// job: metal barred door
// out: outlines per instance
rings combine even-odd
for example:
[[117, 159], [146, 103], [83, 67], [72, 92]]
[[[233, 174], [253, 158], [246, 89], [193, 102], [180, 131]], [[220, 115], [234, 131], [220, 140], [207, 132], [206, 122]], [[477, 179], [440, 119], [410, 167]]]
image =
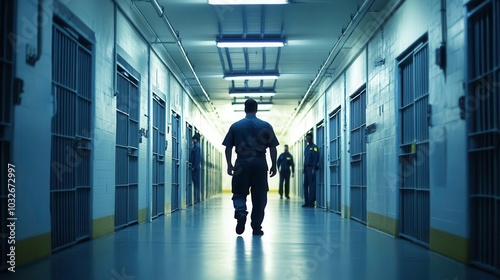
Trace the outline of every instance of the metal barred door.
[[340, 112], [340, 108], [333, 112], [330, 116], [329, 124], [330, 144], [330, 156], [329, 160], [330, 168], [330, 211], [341, 214], [341, 150], [340, 152], [341, 144], [341, 131]]
[[0, 1], [0, 34], [2, 34], [0, 44], [0, 82], [0, 120], [0, 177], [2, 181], [0, 193], [0, 226], [0, 254], [0, 270], [7, 266], [8, 242], [10, 231], [7, 227], [8, 195], [8, 165], [13, 164], [11, 154], [12, 141], [13, 109], [13, 90], [15, 50], [9, 41], [8, 36], [14, 34], [14, 13], [16, 1], [10, 0]]
[[319, 168], [316, 173], [316, 187], [317, 185], [316, 192], [317, 199], [316, 206], [322, 208], [326, 208], [326, 191], [325, 178], [324, 160], [325, 162], [324, 156], [325, 146], [324, 142], [325, 130], [324, 122], [323, 121], [317, 125], [316, 135], [317, 133], [316, 141], [319, 151]]
[[55, 21], [53, 26], [52, 49], [52, 92], [54, 99], [54, 113], [52, 121], [50, 194], [51, 202], [51, 227], [52, 249], [56, 250], [72, 244], [82, 239], [90, 238], [90, 229], [91, 209], [90, 205], [91, 191], [90, 181], [91, 171], [91, 163], [90, 159], [92, 134], [91, 130], [92, 90], [92, 45], [84, 39], [80, 37], [76, 31], [67, 32], [71, 28], [60, 21]]
[[399, 63], [400, 105], [399, 109], [400, 115], [399, 131], [400, 137], [399, 153], [400, 207], [400, 216], [402, 220], [400, 228], [400, 235], [426, 246], [429, 244], [430, 220], [430, 200], [429, 139], [429, 118], [428, 91], [429, 87], [428, 60], [428, 48], [427, 43], [422, 43], [417, 47]]
[[365, 133], [366, 123], [366, 90], [364, 88], [351, 97], [350, 125], [351, 129], [350, 142], [350, 151], [351, 157], [350, 161], [351, 167], [351, 184], [350, 193], [351, 203], [351, 218], [366, 224], [367, 218], [367, 184], [366, 153], [366, 137]]
[[172, 112], [172, 173], [172, 195], [171, 199], [172, 211], [178, 210], [180, 206], [179, 200], [180, 174], [180, 117], [174, 112]]
[[207, 140], [203, 137], [200, 137], [200, 157], [201, 161], [200, 168], [200, 202], [205, 200], [206, 192], [206, 185], [205, 181], [206, 173], [206, 168], [205, 157], [206, 151], [205, 144]]
[[120, 64], [117, 64], [117, 85], [116, 108], [116, 151], [115, 176], [116, 180], [115, 195], [115, 227], [118, 228], [129, 225], [138, 221], [138, 179], [139, 131], [139, 119], [140, 99], [138, 86], [139, 80], [127, 70], [131, 68]]
[[305, 157], [304, 159], [305, 148], [307, 144], [306, 140], [305, 139], [305, 134], [302, 139], [297, 142], [297, 148], [298, 150], [296, 162], [301, 164], [296, 164], [297, 183], [297, 194], [302, 197], [301, 198], [305, 199], [304, 192], [305, 192], [304, 185], [305, 176], [304, 175], [305, 170], [304, 167], [304, 163]]
[[470, 196], [471, 262], [500, 276], [500, 142], [500, 11], [500, 0], [491, 0], [489, 1], [470, 1], [467, 7], [468, 13], [467, 26], [468, 66], [467, 97], [465, 109], [468, 127], [469, 187]]
[[202, 164], [202, 183], [204, 192], [203, 196], [203, 199], [207, 198], [210, 195], [209, 188], [209, 142], [208, 140], [204, 138], [203, 142], [202, 151], [202, 159], [203, 157]]
[[193, 146], [192, 142], [193, 130], [192, 126], [186, 123], [186, 155], [185, 160], [186, 160], [185, 164], [186, 168], [186, 205], [192, 205], [193, 203], [193, 191], [194, 193], [192, 178], [191, 165], [190, 160], [190, 156], [191, 150]]
[[153, 94], [153, 125], [152, 123], [153, 149], [152, 165], [153, 169], [152, 188], [153, 193], [152, 200], [152, 217], [155, 218], [164, 213], [165, 203], [165, 160], [166, 138], [166, 115], [165, 102], [155, 94]]

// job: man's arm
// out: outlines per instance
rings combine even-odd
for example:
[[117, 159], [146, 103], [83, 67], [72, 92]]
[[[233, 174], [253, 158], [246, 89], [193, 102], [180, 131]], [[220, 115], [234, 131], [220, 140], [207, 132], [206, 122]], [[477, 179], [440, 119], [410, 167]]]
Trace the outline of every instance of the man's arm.
[[269, 148], [270, 150], [271, 161], [272, 165], [270, 171], [270, 177], [271, 177], [275, 176], [277, 172], [276, 167], [277, 150], [276, 147], [271, 147]]
[[318, 171], [319, 169], [319, 148], [316, 146], [314, 146], [313, 161], [313, 165], [312, 174], [315, 174], [317, 169]]
[[233, 170], [234, 168], [232, 164], [232, 147], [227, 146], [225, 150], [225, 154], [227, 165], [227, 174], [231, 176], [233, 175]]
[[193, 168], [195, 167], [199, 167], [201, 163], [201, 149], [198, 143], [195, 148], [194, 162], [192, 163], [194, 164]]
[[282, 153], [279, 157], [278, 155], [277, 162], [277, 168], [279, 172], [281, 170], [279, 170], [281, 165], [282, 157], [283, 154]]

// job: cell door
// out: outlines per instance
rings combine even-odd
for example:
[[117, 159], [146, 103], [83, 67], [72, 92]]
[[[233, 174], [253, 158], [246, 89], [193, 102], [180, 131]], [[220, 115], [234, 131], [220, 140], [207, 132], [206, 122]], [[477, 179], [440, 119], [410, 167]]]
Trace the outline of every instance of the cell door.
[[468, 160], [470, 202], [471, 262], [500, 276], [500, 142], [500, 11], [500, 0], [489, 1], [472, 1], [467, 5], [468, 15], [467, 23], [468, 49], [468, 71], [466, 112], [468, 136]]
[[172, 173], [172, 195], [171, 199], [172, 211], [178, 210], [180, 205], [180, 197], [179, 199], [180, 192], [179, 187], [180, 189], [180, 116], [173, 112], [172, 113]]
[[316, 173], [316, 196], [317, 198], [316, 203], [317, 207], [326, 208], [326, 186], [325, 182], [324, 157], [325, 145], [324, 139], [325, 131], [324, 122], [317, 125], [316, 135], [317, 134], [316, 140], [316, 144], [319, 149], [319, 168]]
[[401, 236], [425, 245], [429, 244], [430, 218], [429, 142], [428, 87], [428, 49], [427, 44], [422, 44], [399, 63], [400, 105], [399, 111], [400, 119], [398, 134], [400, 134], [399, 155], [400, 185], [400, 215], [401, 221], [400, 232]]
[[153, 169], [152, 186], [152, 217], [155, 218], [164, 213], [165, 203], [165, 161], [166, 139], [166, 115], [165, 102], [155, 94], [153, 94], [153, 120], [152, 127], [153, 147], [152, 165]]
[[200, 172], [200, 202], [204, 200], [205, 200], [206, 190], [205, 191], [206, 185], [205, 181], [206, 173], [206, 169], [205, 156], [206, 152], [205, 143], [207, 142], [205, 138], [201, 136], [200, 141], [200, 153], [201, 157]]
[[203, 157], [202, 164], [202, 173], [201, 171], [202, 177], [202, 183], [204, 192], [203, 197], [205, 198], [209, 196], [210, 195], [209, 188], [210, 185], [209, 182], [209, 141], [205, 139], [204, 139], [202, 143], [203, 143], [202, 150], [202, 159]]
[[304, 198], [304, 182], [305, 178], [304, 173], [305, 172], [304, 165], [304, 161], [305, 159], [304, 154], [307, 143], [305, 140], [305, 134], [302, 139], [298, 141], [297, 146], [298, 151], [297, 156], [297, 162], [301, 164], [296, 165], [297, 180], [298, 184], [297, 185], [297, 191], [299, 195], [303, 198]]
[[366, 123], [366, 91], [364, 87], [359, 92], [353, 95], [350, 104], [351, 108], [350, 115], [350, 125], [351, 129], [350, 136], [350, 145], [351, 185], [350, 189], [351, 207], [351, 218], [365, 224], [367, 220], [367, 192], [366, 147], [366, 137], [365, 133]]
[[187, 156], [185, 157], [186, 163], [185, 161], [186, 171], [186, 205], [192, 205], [193, 203], [193, 189], [192, 174], [191, 169], [190, 156], [191, 150], [193, 146], [192, 141], [193, 132], [193, 128], [190, 124], [186, 124], [186, 150]]
[[330, 136], [329, 140], [330, 146], [330, 156], [329, 160], [330, 172], [330, 211], [341, 214], [341, 146], [341, 128], [340, 107], [330, 115], [329, 124], [329, 132]]
[[[8, 250], [7, 235], [2, 234], [10, 232], [7, 228], [8, 198], [8, 183], [12, 183], [12, 181], [8, 182], [8, 173], [9, 164], [16, 164], [12, 162], [11, 151], [12, 144], [13, 108], [13, 90], [15, 53], [6, 34], [14, 34], [14, 20], [16, 1], [10, 0], [0, 2], [0, 15], [2, 15], [0, 22], [0, 34], [2, 34], [0, 44], [0, 81], [1, 79], [0, 88], [0, 163], [1, 168], [0, 173], [0, 177], [2, 181], [0, 193], [0, 226], [0, 232], [2, 233], [0, 245], [0, 270], [7, 266], [7, 258]], [[15, 172], [10, 172], [15, 176]]]
[[52, 92], [54, 99], [54, 114], [52, 120], [50, 195], [52, 249], [56, 250], [65, 247], [83, 239], [90, 237], [90, 219], [91, 209], [90, 205], [91, 191], [90, 181], [91, 171], [91, 163], [90, 159], [92, 135], [91, 131], [92, 85], [92, 45], [87, 41], [79, 36], [77, 32], [58, 19], [54, 18], [52, 38]]
[[138, 74], [134, 73], [130, 66], [119, 57], [119, 63], [117, 67], [117, 85], [116, 108], [116, 151], [115, 176], [116, 180], [115, 195], [115, 227], [120, 228], [138, 222], [138, 173], [139, 137], [140, 133], [139, 128], [139, 113], [140, 103]]

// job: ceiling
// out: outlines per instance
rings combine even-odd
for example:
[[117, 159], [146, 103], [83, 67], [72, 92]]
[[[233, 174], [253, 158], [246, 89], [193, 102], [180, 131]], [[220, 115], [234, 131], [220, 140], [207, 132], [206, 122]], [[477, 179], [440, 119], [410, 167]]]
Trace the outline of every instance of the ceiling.
[[[308, 99], [303, 99], [319, 72], [326, 73], [327, 69], [322, 67], [340, 36], [365, 0], [296, 0], [284, 5], [233, 5], [227, 6], [211, 5], [205, 0], [157, 0], [159, 5], [163, 7], [164, 16], [159, 17], [153, 2], [134, 0], [134, 4], [153, 29], [154, 35], [151, 41], [167, 51], [177, 66], [184, 74], [184, 85], [193, 88], [194, 98], [208, 114], [217, 119], [223, 132], [235, 121], [244, 117], [244, 112], [234, 112], [233, 102], [244, 102], [245, 98], [234, 98], [229, 95], [230, 89], [261, 88], [273, 90], [277, 93], [272, 97], [262, 97], [262, 101], [274, 103], [269, 112], [259, 112], [258, 116], [270, 122], [278, 135], [283, 135], [286, 130], [290, 129], [290, 120], [294, 117], [299, 105]], [[263, 48], [217, 48], [216, 38], [239, 37], [246, 37], [263, 37], [276, 36], [286, 39], [287, 44], [280, 48], [269, 47]], [[278, 80], [234, 81], [227, 81], [222, 77], [232, 71], [269, 72], [279, 72]], [[308, 98], [314, 97], [314, 88], [308, 93]]]

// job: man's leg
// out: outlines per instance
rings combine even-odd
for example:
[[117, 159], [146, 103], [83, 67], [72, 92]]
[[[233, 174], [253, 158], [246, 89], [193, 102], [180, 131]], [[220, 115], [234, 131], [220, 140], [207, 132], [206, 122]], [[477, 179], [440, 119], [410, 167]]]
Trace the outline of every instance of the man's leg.
[[232, 200], [233, 200], [233, 204], [235, 211], [235, 218], [237, 219], [238, 216], [240, 216], [240, 214], [244, 214], [246, 217], [247, 212], [246, 199], [247, 194], [237, 193], [233, 193]]
[[[239, 234], [243, 233], [245, 229], [246, 219], [247, 213], [246, 198], [249, 193], [249, 189], [248, 176], [246, 168], [239, 166], [241, 172], [235, 173], [232, 179], [232, 190], [233, 196], [232, 198], [235, 211], [234, 218], [237, 219], [236, 233]], [[238, 166], [238, 164], [235, 165]]]
[[284, 177], [285, 177], [285, 194], [286, 198], [289, 198], [290, 182], [290, 172], [287, 172]]
[[237, 234], [241, 234], [243, 233], [245, 229], [246, 219], [247, 213], [248, 215], [246, 204], [246, 194], [239, 194], [233, 193], [233, 198], [232, 196], [233, 204], [235, 211], [234, 217], [237, 221], [236, 232]]
[[310, 168], [311, 176], [310, 174], [309, 181], [309, 193], [308, 198], [309, 198], [308, 202], [309, 206], [313, 206], [315, 205], [316, 195], [316, 174], [312, 174], [312, 168]]
[[305, 201], [304, 205], [308, 205], [309, 199], [309, 177], [312, 175], [308, 174], [309, 172], [309, 168], [307, 167], [305, 167], [304, 172], [304, 182], [303, 186], [304, 200]]
[[264, 157], [256, 159], [253, 163], [253, 167], [251, 171], [250, 181], [251, 189], [251, 194], [252, 202], [253, 206], [251, 216], [251, 224], [253, 231], [253, 235], [263, 235], [262, 226], [261, 226], [264, 218], [265, 210], [267, 203], [268, 182], [267, 165], [266, 161]]
[[254, 234], [259, 233], [262, 228], [262, 223], [264, 218], [265, 212], [265, 208], [267, 204], [267, 188], [261, 186], [257, 187], [252, 187], [251, 192], [251, 197], [253, 206], [251, 216], [251, 224]]
[[192, 172], [192, 177], [194, 189], [194, 202], [197, 203], [200, 201], [200, 190], [199, 185], [200, 181], [199, 178], [200, 170], [198, 169], [194, 169]]
[[283, 183], [285, 178], [283, 177], [285, 177], [282, 173], [281, 171], [279, 174], [279, 194], [281, 199], [283, 195]]

